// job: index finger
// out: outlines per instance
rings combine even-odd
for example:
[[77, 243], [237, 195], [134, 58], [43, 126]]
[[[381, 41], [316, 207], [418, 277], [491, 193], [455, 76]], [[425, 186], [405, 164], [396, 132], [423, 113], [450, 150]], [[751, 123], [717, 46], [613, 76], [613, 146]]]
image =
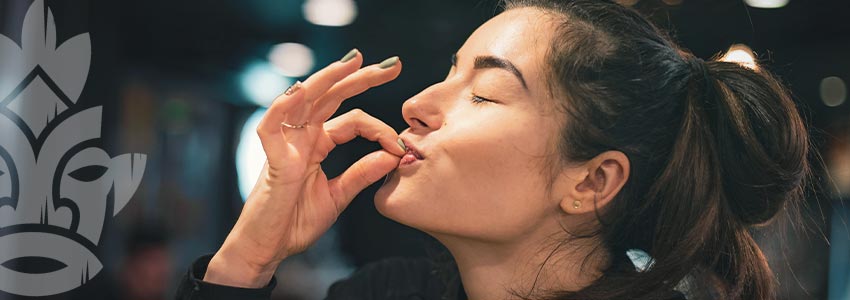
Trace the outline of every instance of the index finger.
[[348, 76], [337, 83], [326, 93], [314, 102], [313, 110], [311, 114], [313, 121], [317, 122], [326, 120], [331, 117], [340, 106], [343, 101], [354, 96], [364, 92], [371, 88], [388, 82], [398, 77], [401, 71], [401, 62], [397, 56], [394, 56], [385, 60], [379, 64], [365, 67]]
[[303, 84], [305, 89], [305, 95], [309, 101], [314, 101], [324, 94], [335, 84], [349, 75], [355, 72], [361, 67], [363, 59], [359, 50], [355, 48], [350, 51], [340, 60], [331, 64], [325, 68], [315, 73], [305, 80]]
[[405, 154], [405, 150], [400, 147], [397, 141], [398, 135], [392, 127], [359, 109], [354, 109], [325, 123], [324, 127], [327, 134], [336, 145], [342, 144], [352, 140], [358, 135], [371, 141], [377, 141], [385, 149], [389, 152], [401, 157]]

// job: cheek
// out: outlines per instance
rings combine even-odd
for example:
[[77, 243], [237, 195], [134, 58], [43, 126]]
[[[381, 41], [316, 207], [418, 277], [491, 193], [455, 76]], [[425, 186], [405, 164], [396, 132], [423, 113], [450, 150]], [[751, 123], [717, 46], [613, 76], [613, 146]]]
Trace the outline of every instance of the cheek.
[[478, 124], [458, 125], [453, 128], [443, 128], [445, 139], [435, 150], [436, 155], [432, 160], [424, 162], [413, 176], [392, 180], [376, 196], [378, 209], [385, 215], [407, 225], [431, 232], [497, 240], [511, 239], [526, 232], [539, 221], [549, 205], [544, 198], [544, 179], [540, 174], [540, 160], [544, 143], [526, 129], [534, 127], [488, 128], [484, 131]]
[[539, 166], [534, 154], [538, 152], [534, 140], [528, 138], [526, 133], [506, 131], [492, 132], [462, 141], [458, 141], [456, 147], [446, 149], [447, 155], [457, 171], [445, 177], [445, 184], [452, 187], [452, 203], [446, 204], [459, 215], [457, 222], [468, 226], [473, 230], [486, 234], [499, 235], [513, 235], [525, 230], [539, 218], [545, 207], [543, 179], [540, 175]]

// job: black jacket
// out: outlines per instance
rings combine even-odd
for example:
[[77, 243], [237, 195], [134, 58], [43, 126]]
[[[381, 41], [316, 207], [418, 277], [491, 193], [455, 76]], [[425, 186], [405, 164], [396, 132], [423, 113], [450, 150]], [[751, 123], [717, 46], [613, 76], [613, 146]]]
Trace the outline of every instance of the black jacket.
[[[457, 273], [446, 269], [449, 265], [436, 262], [430, 258], [391, 258], [368, 264], [359, 269], [349, 277], [334, 283], [329, 289], [325, 300], [365, 300], [369, 299], [394, 300], [467, 300]], [[262, 288], [254, 289], [232, 287], [213, 284], [202, 280], [212, 255], [206, 255], [197, 259], [183, 277], [178, 288], [176, 300], [216, 300], [220, 299], [261, 300], [268, 300], [276, 284], [276, 279], [272, 278], [269, 284]]]
[[[329, 289], [325, 300], [467, 300], [466, 295], [454, 265], [424, 257], [422, 258], [390, 258], [366, 265], [358, 270], [348, 278], [336, 282]], [[217, 285], [202, 281], [212, 255], [206, 255], [196, 260], [182, 280], [178, 289], [176, 300], [216, 300], [220, 299], [261, 300], [268, 300], [277, 283], [274, 277], [267, 286], [257, 289], [240, 288]], [[680, 294], [669, 300], [685, 300], [684, 296]]]

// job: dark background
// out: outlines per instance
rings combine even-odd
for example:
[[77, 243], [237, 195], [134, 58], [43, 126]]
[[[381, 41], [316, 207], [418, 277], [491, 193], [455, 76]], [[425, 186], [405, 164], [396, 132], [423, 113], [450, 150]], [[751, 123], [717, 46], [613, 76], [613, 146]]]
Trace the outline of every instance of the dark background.
[[[339, 113], [358, 107], [400, 130], [407, 128], [400, 115], [402, 101], [443, 78], [449, 67], [449, 59], [468, 35], [497, 11], [494, 1], [406, 1], [368, 0], [356, 1], [357, 15], [353, 23], [338, 28], [309, 24], [302, 15], [303, 0], [188, 1], [46, 1], [57, 21], [59, 43], [75, 35], [89, 31], [92, 42], [92, 66], [78, 106], [104, 105], [104, 145], [110, 155], [132, 152], [148, 154], [147, 168], [141, 185], [132, 200], [117, 217], [106, 224], [99, 254], [106, 268], [92, 283], [53, 299], [131, 298], [117, 291], [126, 290], [127, 271], [159, 264], [164, 271], [149, 270], [144, 280], [156, 281], [170, 298], [178, 278], [196, 256], [217, 250], [239, 213], [242, 203], [234, 160], [244, 122], [259, 108], [243, 92], [239, 82], [248, 65], [266, 61], [270, 49], [278, 43], [295, 42], [309, 46], [316, 57], [314, 71], [357, 47], [370, 63], [398, 54], [404, 62], [404, 70], [398, 79], [345, 102]], [[820, 179], [832, 173], [839, 187], [849, 187], [850, 165], [846, 164], [850, 151], [850, 103], [829, 107], [821, 100], [820, 81], [829, 75], [850, 81], [850, 4], [846, 1], [791, 0], [784, 8], [757, 9], [735, 0], [702, 1], [640, 0], [634, 6], [672, 34], [683, 45], [705, 60], [737, 43], [749, 45], [765, 65], [784, 79], [795, 95], [807, 120], [813, 125], [813, 137], [828, 170], [819, 170]], [[829, 182], [822, 191], [811, 194], [804, 215], [805, 228], [767, 227], [756, 233], [778, 276], [783, 299], [850, 299], [850, 249], [847, 230], [848, 211]], [[361, 265], [384, 257], [425, 255], [427, 236], [378, 215], [372, 203], [375, 185], [361, 194], [345, 211], [331, 232], [311, 250], [287, 262], [280, 270], [279, 299], [313, 299], [322, 297], [328, 284]], [[375, 144], [358, 140], [338, 148], [324, 165], [329, 176], [334, 176], [363, 155], [378, 148]], [[18, 41], [22, 19], [31, 0], [0, 0], [0, 33]]]

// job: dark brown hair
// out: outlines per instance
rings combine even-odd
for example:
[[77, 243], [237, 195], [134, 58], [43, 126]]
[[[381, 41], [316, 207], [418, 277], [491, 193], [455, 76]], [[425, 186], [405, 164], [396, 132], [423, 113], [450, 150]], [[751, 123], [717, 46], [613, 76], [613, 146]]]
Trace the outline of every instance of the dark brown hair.
[[712, 297], [723, 299], [774, 299], [774, 279], [764, 256], [747, 228], [766, 223], [783, 210], [792, 210], [803, 196], [803, 188], [810, 173], [807, 158], [810, 146], [807, 129], [788, 91], [778, 79], [762, 66], [751, 68], [713, 58], [705, 62], [677, 46], [672, 39], [633, 9], [609, 1], [507, 0], [505, 8], [534, 7], [552, 14], [558, 25], [547, 59], [552, 94], [562, 101], [566, 121], [559, 137], [559, 164], [586, 161], [607, 150], [619, 150], [628, 156], [631, 166], [629, 180], [614, 200], [599, 212], [599, 225], [592, 234], [613, 259], [630, 249], [642, 249], [652, 257], [652, 267], [642, 272], [610, 265], [603, 276], [582, 290], [551, 293], [549, 299], [662, 299], [670, 297], [674, 287], [688, 277], [693, 290], [699, 285], [711, 290]]

